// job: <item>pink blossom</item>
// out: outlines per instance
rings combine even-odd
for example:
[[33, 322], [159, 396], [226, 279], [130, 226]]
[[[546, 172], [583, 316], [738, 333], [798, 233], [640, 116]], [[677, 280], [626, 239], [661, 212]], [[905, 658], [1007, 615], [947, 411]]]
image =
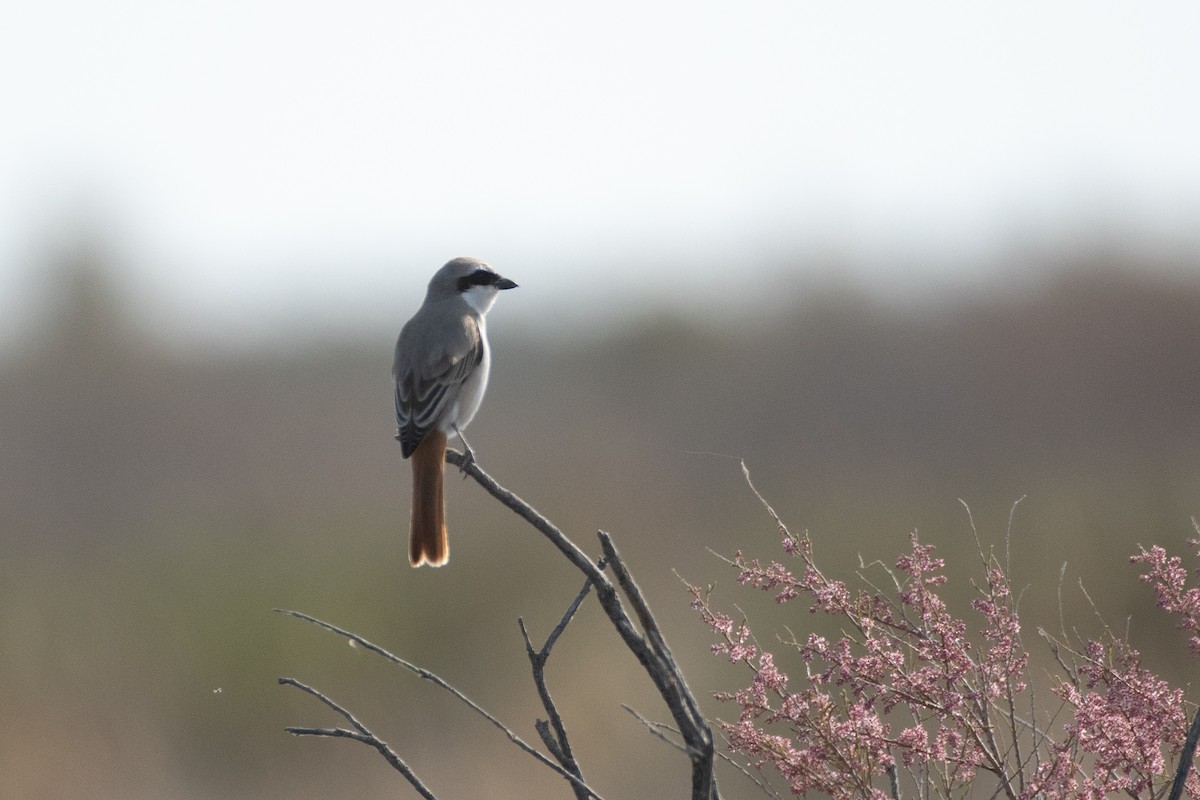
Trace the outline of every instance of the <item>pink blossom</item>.
[[[1083, 642], [1077, 650], [1055, 643], [1073, 665], [1053, 690], [1070, 711], [1053, 731], [1046, 711], [1035, 736], [1024, 719], [1031, 701], [1027, 675], [1029, 658], [1008, 577], [993, 559], [986, 559], [967, 620], [953, 613], [939, 593], [948, 582], [944, 561], [914, 533], [889, 575], [895, 593], [866, 588], [857, 591], [824, 574], [817, 564], [809, 536], [794, 537], [781, 527], [783, 551], [799, 565], [745, 559], [740, 550], [732, 560], [740, 584], [773, 594], [780, 605], [805, 595], [811, 611], [840, 618], [844, 634], [831, 638], [814, 633], [784, 642], [799, 655], [805, 673], [790, 676], [778, 666], [775, 654], [759, 648], [747, 623], [710, 609], [707, 594], [692, 586], [692, 605], [717, 638], [712, 651], [748, 668], [750, 681], [741, 689], [714, 697], [737, 706], [737, 721], [721, 724], [731, 749], [760, 767], [770, 766], [786, 781], [793, 794], [819, 793], [833, 798], [886, 798], [887, 772], [897, 767], [911, 770], [912, 779], [938, 777], [924, 795], [966, 796], [982, 775], [990, 782], [981, 795], [1080, 800], [1120, 794], [1137, 798], [1163, 795], [1173, 776], [1172, 757], [1179, 753], [1187, 728], [1182, 693], [1141, 666], [1139, 653], [1112, 636]], [[1200, 588], [1190, 587], [1181, 561], [1155, 546], [1132, 557], [1148, 569], [1141, 579], [1154, 585], [1159, 606], [1178, 617], [1200, 654]], [[1200, 784], [1193, 774], [1188, 783], [1188, 797], [1200, 798]]]
[[[1193, 653], [1200, 653], [1200, 587], [1186, 587], [1188, 573], [1181, 565], [1181, 559], [1177, 556], [1168, 557], [1162, 547], [1154, 546], [1148, 550], [1141, 548], [1139, 553], [1131, 557], [1131, 562], [1149, 565], [1149, 572], [1140, 577], [1144, 582], [1154, 583], [1159, 607], [1180, 617], [1179, 627], [1190, 632], [1189, 645]], [[1194, 549], [1200, 547], [1200, 540], [1192, 539], [1188, 542]], [[1199, 548], [1196, 555], [1200, 556]]]

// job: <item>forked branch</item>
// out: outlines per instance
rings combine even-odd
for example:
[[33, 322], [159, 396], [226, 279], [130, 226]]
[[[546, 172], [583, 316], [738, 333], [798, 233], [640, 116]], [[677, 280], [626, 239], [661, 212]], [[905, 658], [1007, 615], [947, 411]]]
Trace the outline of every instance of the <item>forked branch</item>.
[[401, 773], [421, 796], [429, 800], [438, 800], [408, 766], [390, 747], [362, 724], [347, 710], [320, 692], [305, 684], [290, 678], [282, 677], [277, 680], [280, 685], [289, 685], [299, 689], [313, 696], [347, 720], [354, 730], [339, 728], [318, 728], [291, 726], [284, 729], [295, 736], [320, 736], [338, 738], [348, 738], [368, 745], [376, 749], [394, 769]]
[[595, 589], [602, 608], [619, 635], [643, 667], [658, 690], [680, 731], [692, 762], [692, 800], [717, 800], [719, 796], [714, 773], [714, 740], [711, 730], [674, 659], [645, 600], [607, 533], [598, 531], [605, 562], [611, 570], [642, 626], [643, 635], [633, 623], [617, 590], [600, 565], [594, 562], [555, 526], [518, 496], [501, 486], [473, 460], [465, 460], [460, 453], [448, 449], [446, 458], [449, 463], [462, 469], [490, 494], [540, 532], [581, 571]]
[[[581, 787], [599, 800], [604, 800], [580, 779], [563, 769], [526, 742], [498, 719], [436, 674], [394, 655], [383, 648], [358, 635], [303, 613], [284, 609], [276, 609], [276, 611], [314, 624], [326, 630], [344, 637], [397, 665], [433, 683], [449, 693], [484, 718], [500, 731], [514, 744], [573, 784]], [[368, 732], [345, 711], [314, 690], [303, 687], [327, 705], [343, 714], [360, 733]], [[280, 678], [278, 682], [284, 685], [303, 686], [299, 682], [289, 678]], [[301, 731], [310, 735], [316, 735], [314, 731], [327, 729], [289, 728], [289, 732]], [[348, 736], [344, 733], [323, 733], [319, 735], [339, 736], [364, 741], [358, 736]]]
[[581, 783], [573, 785], [577, 800], [587, 800], [594, 795], [582, 787], [583, 775], [574, 755], [562, 718], [554, 702], [545, 679], [545, 666], [553, 647], [590, 591], [592, 582], [587, 581], [541, 648], [535, 650], [523, 620], [519, 617], [518, 622], [530, 661], [534, 682], [549, 719], [536, 721], [535, 727], [543, 742], [563, 768], [578, 778]]
[[[533, 670], [534, 680], [549, 719], [537, 723], [540, 738], [559, 763], [555, 763], [523, 740], [505, 725], [435, 674], [410, 663], [351, 632], [296, 611], [280, 611], [344, 637], [450, 692], [503, 732], [509, 740], [569, 781], [578, 800], [604, 799], [585, 782], [569, 742], [564, 724], [545, 683], [544, 666], [551, 649], [592, 587], [603, 610], [627, 648], [635, 655], [664, 700], [683, 740], [684, 749], [692, 764], [692, 800], [720, 800], [714, 772], [714, 736], [685, 680], [646, 601], [607, 532], [597, 532], [604, 558], [595, 562], [555, 526], [514, 493], [501, 486], [472, 459], [465, 459], [461, 453], [448, 449], [445, 460], [472, 477], [486, 491], [541, 533], [584, 575], [585, 585], [541, 649], [535, 649], [522, 621], [521, 628]], [[402, 760], [349, 713], [316, 690], [290, 678], [281, 678], [279, 683], [303, 689], [343, 716], [353, 728], [287, 728], [293, 734], [348, 738], [375, 747], [425, 798], [434, 798]], [[611, 569], [616, 584], [605, 573]]]

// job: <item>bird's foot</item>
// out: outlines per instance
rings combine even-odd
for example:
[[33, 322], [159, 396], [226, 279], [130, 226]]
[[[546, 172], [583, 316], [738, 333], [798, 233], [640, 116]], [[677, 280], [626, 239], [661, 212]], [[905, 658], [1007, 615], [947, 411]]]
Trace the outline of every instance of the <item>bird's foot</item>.
[[452, 425], [453, 429], [463, 445], [463, 455], [459, 467], [460, 471], [465, 479], [468, 468], [475, 464], [475, 457], [472, 449], [460, 430], [457, 425]]

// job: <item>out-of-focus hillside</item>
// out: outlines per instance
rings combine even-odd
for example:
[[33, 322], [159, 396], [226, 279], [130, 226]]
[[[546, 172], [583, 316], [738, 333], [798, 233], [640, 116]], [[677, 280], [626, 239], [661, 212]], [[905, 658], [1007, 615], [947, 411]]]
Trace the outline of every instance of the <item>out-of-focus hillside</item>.
[[[445, 676], [531, 738], [538, 709], [515, 620], [523, 615], [536, 637], [554, 623], [580, 583], [538, 537], [468, 483], [449, 481], [452, 564], [443, 570], [410, 571], [405, 560], [408, 477], [392, 435], [389, 371], [393, 331], [370, 342], [302, 340], [296, 350], [219, 355], [158, 348], [85, 255], [69, 266], [58, 312], [0, 370], [0, 789], [0, 797], [306, 798], [399, 791], [394, 775], [365, 747], [287, 738], [284, 724], [333, 724], [324, 710], [273, 685], [280, 673], [313, 682], [356, 711], [445, 796], [559, 796], [561, 785], [427, 685], [269, 610], [291, 606], [344, 625]], [[1024, 290], [895, 309], [852, 293], [804, 295], [763, 316], [684, 321], [670, 310], [585, 344], [547, 341], [493, 325], [496, 372], [470, 438], [484, 467], [594, 550], [594, 529], [610, 530], [649, 595], [698, 694], [731, 687], [671, 570], [700, 583], [718, 581], [718, 595], [770, 626], [775, 609], [739, 592], [708, 548], [776, 556], [774, 530], [726, 454], [745, 458], [763, 492], [793, 528], [811, 530], [820, 556], [837, 568], [898, 554], [913, 527], [957, 565], [974, 566], [974, 542], [959, 498], [969, 502], [984, 543], [1002, 543], [1014, 500], [1012, 559], [1032, 649], [1037, 624], [1058, 625], [1059, 567], [1067, 561], [1064, 604], [1083, 629], [1094, 622], [1074, 584], [1081, 578], [1115, 627], [1134, 615], [1134, 641], [1156, 668], [1185, 677], [1184, 642], [1158, 614], [1126, 559], [1138, 542], [1183, 550], [1200, 497], [1200, 264], [1148, 265], [1108, 258], [1085, 260]], [[648, 737], [618, 703], [661, 717], [651, 691], [591, 608], [585, 610], [560, 643], [548, 672], [591, 779], [611, 796], [678, 796], [686, 771], [681, 758]], [[732, 774], [724, 785], [730, 797], [753, 795]], [[970, 584], [952, 569], [952, 586], [965, 594]]]

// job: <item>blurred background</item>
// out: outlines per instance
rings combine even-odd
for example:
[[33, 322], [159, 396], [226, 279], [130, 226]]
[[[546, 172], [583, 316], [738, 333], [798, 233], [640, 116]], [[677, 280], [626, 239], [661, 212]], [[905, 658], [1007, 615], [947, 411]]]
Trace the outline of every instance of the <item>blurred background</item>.
[[[280, 674], [312, 683], [357, 712], [443, 797], [567, 796], [566, 787], [433, 687], [272, 608], [293, 607], [351, 629], [454, 683], [532, 741], [538, 708], [515, 619], [544, 637], [581, 583], [546, 544], [469, 482], [447, 484], [453, 559], [445, 569], [413, 571], [405, 563], [409, 472], [395, 443], [389, 371], [393, 341], [437, 266], [455, 255], [480, 255], [521, 285], [492, 311], [493, 382], [470, 436], [482, 466], [595, 552], [595, 529], [610, 530], [653, 604], [693, 687], [716, 717], [733, 713], [708, 699], [743, 677], [714, 659], [679, 578], [716, 586], [716, 604], [748, 613], [762, 641], [824, 623], [741, 590], [711, 551], [778, 557], [774, 526], [744, 484], [734, 456], [745, 458], [760, 489], [795, 531], [809, 530], [830, 573], [851, 572], [859, 559], [893, 561], [913, 528], [952, 562], [950, 590], [964, 610], [978, 556], [965, 501], [984, 547], [1009, 548], [1030, 649], [1043, 654], [1037, 626], [1069, 629], [1098, 633], [1097, 612], [1144, 653], [1147, 666], [1187, 682], [1186, 644], [1126, 560], [1140, 542], [1184, 553], [1200, 503], [1200, 113], [1195, 97], [1200, 11], [1193, 3], [631, 3], [177, 3], [48, 1], [14, 10], [0, 32], [0, 740], [0, 798], [231, 798], [408, 795], [377, 754], [354, 743], [292, 739], [282, 727], [341, 722], [309, 698], [274, 685]], [[547, 670], [588, 778], [609, 797], [683, 796], [687, 765], [618, 707], [624, 701], [655, 720], [667, 714], [590, 602], [560, 642]], [[732, 771], [721, 776], [728, 797], [758, 795]], [[1053, 667], [1039, 656], [1032, 675], [1045, 692]]]

